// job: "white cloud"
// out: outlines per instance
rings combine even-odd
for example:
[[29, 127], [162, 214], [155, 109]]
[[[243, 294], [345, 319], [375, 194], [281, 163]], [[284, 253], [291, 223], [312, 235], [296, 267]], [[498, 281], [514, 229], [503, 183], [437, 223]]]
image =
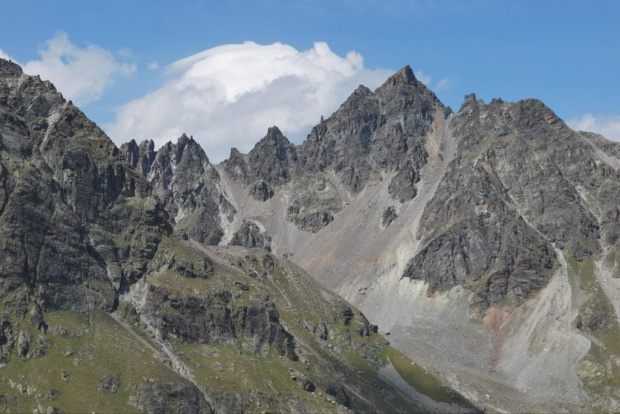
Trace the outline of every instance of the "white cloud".
[[438, 92], [450, 90], [454, 85], [456, 82], [456, 78], [442, 78], [435, 86], [435, 91]]
[[148, 67], [148, 69], [153, 71], [158, 69], [159, 67], [159, 65], [157, 61], [153, 61], [149, 63], [147, 67]]
[[10, 60], [16, 62], [15, 59], [14, 59], [3, 51], [4, 50], [0, 49], [0, 58], [7, 59], [5, 60]]
[[[116, 76], [128, 76], [136, 70], [136, 65], [118, 61], [114, 54], [96, 45], [89, 45], [81, 49], [71, 42], [66, 33], [60, 33], [51, 39], [45, 42], [45, 49], [39, 51], [40, 59], [27, 62], [22, 66], [25, 73], [33, 75], [39, 75], [44, 79], [50, 80], [65, 97], [74, 101], [78, 104], [83, 105], [99, 100], [106, 89], [112, 85]], [[128, 49], [123, 49], [122, 54], [127, 55]]]
[[417, 80], [418, 80], [424, 84], [425, 86], [429, 86], [431, 80], [431, 76], [430, 75], [426, 75], [420, 70], [419, 70], [414, 73], [414, 74]]
[[201, 144], [212, 161], [218, 162], [226, 158], [233, 146], [246, 153], [266, 132], [269, 126], [276, 125], [288, 136], [294, 138], [305, 133], [320, 120], [320, 115], [329, 116], [360, 83], [375, 89], [394, 72], [385, 70], [371, 70], [364, 68], [362, 56], [355, 52], [349, 52], [344, 58], [335, 54], [326, 43], [318, 42], [309, 50], [301, 51], [284, 44], [259, 45], [253, 42], [219, 46], [178, 61], [166, 68], [174, 78], [158, 90], [142, 98], [132, 101], [118, 109], [116, 122], [106, 128], [118, 144], [133, 138], [137, 140], [153, 139], [158, 147], [169, 140], [176, 140], [184, 131], [192, 135]]
[[567, 124], [573, 129], [579, 131], [587, 131], [600, 134], [611, 140], [620, 141], [620, 115], [594, 115], [589, 113], [577, 118], [568, 119]]

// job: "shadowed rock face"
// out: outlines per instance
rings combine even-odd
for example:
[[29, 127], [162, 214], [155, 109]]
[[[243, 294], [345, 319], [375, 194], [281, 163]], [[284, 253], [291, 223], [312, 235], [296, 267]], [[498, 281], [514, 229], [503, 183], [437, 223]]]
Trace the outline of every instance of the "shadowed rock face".
[[485, 164], [481, 163], [462, 172], [462, 176], [444, 178], [436, 196], [426, 208], [422, 220], [424, 240], [424, 247], [408, 264], [403, 276], [427, 281], [429, 295], [442, 288], [464, 285], [476, 292], [475, 304], [482, 313], [490, 306], [500, 306], [509, 301], [518, 305], [531, 294], [545, 285], [555, 264], [553, 248], [546, 240], [527, 224], [521, 216], [512, 208], [499, 179], [490, 173]]
[[[119, 209], [123, 199], [135, 197], [148, 197], [150, 190], [147, 182], [122, 160], [118, 150], [105, 134], [77, 108], [63, 98], [49, 82], [42, 82], [39, 78], [24, 75], [11, 64], [3, 60], [0, 81], [0, 137], [2, 194], [0, 198], [0, 220], [2, 255], [0, 262], [1, 285], [0, 294], [4, 297], [18, 296], [8, 302], [13, 311], [20, 314], [41, 309], [69, 309], [82, 311], [99, 308], [112, 309], [115, 301], [114, 287], [110, 284], [104, 255], [115, 256], [114, 252], [100, 252], [98, 248], [113, 250], [96, 244], [90, 234], [97, 232], [106, 233], [119, 224], [103, 219], [111, 210]], [[130, 216], [129, 211], [120, 214]]]
[[285, 183], [290, 180], [290, 170], [297, 160], [297, 154], [295, 148], [281, 132], [276, 126], [269, 128], [267, 134], [253, 149], [248, 155], [248, 170], [251, 176], [261, 179], [268, 184], [276, 185]]
[[[592, 146], [579, 134], [571, 130], [550, 110], [539, 101], [532, 99], [509, 104], [497, 99], [487, 105], [473, 99], [464, 104], [452, 125], [459, 143], [457, 160], [453, 161], [435, 196], [428, 204], [422, 217], [418, 236], [425, 246], [411, 261], [403, 276], [429, 281], [429, 294], [440, 287], [463, 284], [476, 292], [475, 303], [483, 310], [488, 306], [498, 306], [507, 302], [518, 304], [542, 287], [558, 264], [555, 259], [554, 246], [564, 250], [576, 260], [582, 261], [601, 251], [601, 226], [606, 215], [614, 217], [611, 197], [618, 197], [618, 174], [595, 158]], [[590, 203], [590, 198], [600, 204], [602, 218], [597, 219]], [[607, 224], [607, 233], [615, 234], [614, 225]]]
[[431, 126], [435, 117], [447, 117], [450, 111], [421, 83], [416, 80], [411, 69], [408, 65], [393, 76], [374, 92], [361, 85], [327, 121], [323, 121], [315, 127], [299, 150], [300, 158], [298, 169], [301, 173], [312, 171], [334, 169], [345, 186], [354, 193], [361, 191], [367, 183], [378, 180], [381, 171], [403, 171], [397, 177], [392, 192], [392, 196], [410, 199], [416, 195], [412, 188], [417, 180], [415, 172], [425, 164], [427, 155], [424, 147], [426, 135], [431, 131]]
[[204, 395], [194, 386], [190, 383], [183, 383], [172, 386], [168, 383], [157, 382], [152, 384], [141, 384], [138, 388], [137, 395], [132, 397], [130, 404], [134, 407], [142, 412], [149, 413], [163, 413], [173, 408], [184, 413], [213, 413], [217, 412], [213, 408], [205, 399]]
[[121, 145], [121, 151], [125, 156], [127, 162], [145, 177], [150, 173], [151, 167], [155, 160], [157, 153], [154, 149], [154, 143], [152, 140], [148, 141], [145, 140], [138, 145], [133, 139], [128, 143]]

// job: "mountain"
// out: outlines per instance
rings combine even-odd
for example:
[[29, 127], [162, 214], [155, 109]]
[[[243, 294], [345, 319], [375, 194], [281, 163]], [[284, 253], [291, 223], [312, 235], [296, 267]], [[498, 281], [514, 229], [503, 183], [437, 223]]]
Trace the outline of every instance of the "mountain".
[[[0, 406], [4, 412], [145, 412], [149, 413], [300, 412], [477, 412], [477, 408], [435, 376], [394, 348], [358, 309], [314, 281], [303, 269], [270, 251], [271, 238], [260, 223], [250, 220], [240, 221], [235, 202], [219, 172], [196, 142], [185, 135], [155, 151], [153, 142], [129, 143], [119, 148], [71, 102], [67, 102], [51, 83], [24, 74], [18, 65], [0, 58], [0, 342]], [[294, 150], [275, 129], [267, 150], [282, 149], [281, 157], [273, 166], [254, 159], [249, 165], [265, 165], [260, 175], [266, 177], [275, 165], [293, 165]], [[274, 188], [287, 180], [266, 181]]]
[[271, 238], [271, 251], [296, 263], [325, 286], [361, 309], [402, 352], [430, 367], [476, 404], [493, 410], [558, 412], [589, 409], [618, 410], [620, 398], [620, 330], [617, 323], [620, 312], [620, 209], [620, 145], [595, 134], [573, 131], [541, 102], [532, 99], [511, 103], [496, 99], [487, 104], [469, 94], [457, 114], [451, 112], [405, 67], [374, 92], [360, 86], [330, 118], [321, 120], [301, 145], [291, 145], [274, 126], [247, 156], [233, 150], [230, 158], [217, 167], [225, 190], [236, 210], [229, 235], [251, 220]]
[[457, 113], [444, 105], [406, 66], [373, 92], [361, 85], [333, 114], [316, 125], [301, 145], [292, 144], [274, 125], [247, 155], [233, 148], [229, 159], [214, 166], [194, 138], [184, 135], [156, 150], [153, 141], [130, 142], [120, 148], [48, 83], [22, 74], [20, 67], [0, 59], [0, 252], [0, 300], [4, 317], [0, 337], [4, 380], [0, 381], [0, 401], [10, 411], [39, 410], [117, 410], [206, 412], [257, 411], [463, 412], [481, 410], [496, 412], [612, 412], [620, 408], [620, 145], [595, 134], [573, 131], [540, 101], [531, 99], [511, 103], [496, 99], [487, 104], [469, 94]]

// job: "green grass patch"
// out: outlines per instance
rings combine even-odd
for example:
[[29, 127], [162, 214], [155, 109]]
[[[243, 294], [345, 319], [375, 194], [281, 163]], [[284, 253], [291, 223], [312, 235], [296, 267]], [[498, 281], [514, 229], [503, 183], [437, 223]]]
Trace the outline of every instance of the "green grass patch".
[[573, 276], [577, 278], [580, 288], [587, 296], [586, 302], [581, 306], [579, 314], [575, 322], [578, 328], [590, 334], [602, 342], [605, 348], [616, 355], [620, 356], [620, 329], [612, 303], [602, 289], [595, 273], [595, 267], [594, 260], [590, 258], [582, 262], [578, 262], [572, 258], [568, 260], [569, 270]]
[[148, 277], [148, 283], [187, 295], [199, 296], [218, 286], [209, 279], [195, 278], [191, 278], [183, 276], [172, 270], [165, 270]]
[[272, 402], [276, 405], [269, 406], [269, 411], [278, 412], [287, 408], [286, 402], [291, 400], [300, 401], [309, 412], [329, 412], [333, 410], [333, 405], [327, 401], [327, 396], [319, 397], [317, 388], [315, 394], [305, 391], [290, 378], [289, 369], [293, 368], [307, 375], [312, 376], [300, 362], [293, 362], [284, 357], [280, 358], [272, 349], [267, 357], [263, 358], [243, 350], [224, 345], [214, 344], [189, 344], [185, 343], [177, 345], [183, 354], [181, 358], [193, 371], [198, 384], [213, 394], [240, 394], [249, 392], [262, 393], [269, 395], [279, 395]]
[[[589, 394], [598, 396], [605, 400], [609, 398], [620, 399], [620, 331], [613, 306], [609, 299], [600, 286], [596, 274], [594, 259], [590, 258], [580, 263], [571, 258], [568, 261], [570, 275], [578, 281], [580, 289], [586, 294], [587, 298], [580, 309], [574, 324], [591, 340], [591, 347], [586, 356], [580, 360], [576, 366], [576, 371]], [[595, 402], [592, 410], [596, 409]]]
[[450, 388], [446, 386], [435, 376], [429, 373], [422, 367], [418, 365], [405, 355], [392, 347], [388, 347], [386, 350], [387, 357], [401, 377], [413, 388], [437, 402], [456, 404], [466, 407], [471, 407], [471, 404], [462, 396]]
[[[88, 314], [70, 312], [54, 312], [44, 314], [49, 327], [47, 337], [52, 341], [52, 345], [43, 357], [24, 360], [18, 357], [14, 351], [9, 363], [0, 373], [0, 392], [14, 398], [8, 408], [14, 412], [32, 412], [39, 404], [44, 408], [54, 406], [65, 412], [135, 412], [135, 409], [127, 404], [136, 384], [144, 382], [144, 378], [154, 378], [164, 381], [180, 382], [181, 378], [154, 357], [152, 351], [128, 333], [109, 316], [105, 312], [99, 311]], [[100, 381], [107, 376], [117, 376], [120, 380], [120, 387], [116, 393], [99, 392]], [[61, 327], [72, 333], [81, 333], [79, 337], [62, 336], [51, 334], [55, 327]], [[51, 389], [60, 391], [60, 395], [56, 400], [50, 401], [45, 398]], [[25, 395], [17, 389], [16, 384], [31, 388]], [[33, 330], [34, 344], [41, 333]], [[61, 377], [63, 372], [67, 372], [69, 376], [67, 383]]]
[[163, 236], [160, 243], [160, 248], [168, 249], [174, 253], [175, 257], [179, 257], [191, 262], [194, 266], [198, 265], [200, 260], [205, 258], [206, 255], [204, 253], [200, 252], [189, 246], [182, 240], [178, 238], [168, 237], [170, 236]]

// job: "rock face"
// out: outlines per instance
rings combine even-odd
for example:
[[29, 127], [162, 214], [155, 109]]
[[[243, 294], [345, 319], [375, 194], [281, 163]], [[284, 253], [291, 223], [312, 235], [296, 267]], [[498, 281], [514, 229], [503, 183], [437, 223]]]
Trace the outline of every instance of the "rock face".
[[22, 315], [32, 309], [48, 309], [85, 310], [99, 308], [112, 309], [114, 305], [114, 288], [109, 282], [104, 259], [95, 246], [90, 234], [92, 227], [105, 232], [116, 224], [100, 221], [101, 216], [118, 207], [120, 200], [135, 197], [147, 197], [150, 191], [146, 182], [122, 160], [118, 150], [105, 134], [84, 116], [82, 112], [61, 96], [49, 82], [23, 75], [14, 64], [2, 61], [2, 77], [0, 81], [0, 147], [2, 154], [0, 165], [2, 187], [0, 199], [0, 220], [2, 255], [0, 262], [0, 295], [11, 299], [5, 300], [13, 311]]
[[394, 206], [389, 206], [383, 213], [381, 217], [381, 224], [383, 227], [387, 227], [398, 217], [395, 209]]
[[366, 183], [375, 181], [379, 178], [381, 171], [396, 172], [393, 189], [391, 195], [411, 200], [415, 195], [416, 172], [426, 163], [427, 156], [424, 146], [424, 138], [430, 131], [434, 118], [444, 118], [451, 112], [423, 84], [416, 80], [409, 65], [393, 76], [374, 92], [362, 86], [355, 91], [327, 121], [323, 121], [314, 128], [300, 149], [300, 162], [297, 171], [322, 171], [333, 168], [345, 186], [353, 193], [357, 193], [365, 187]]
[[219, 175], [210, 163], [202, 148], [192, 139], [183, 134], [178, 140], [176, 144], [168, 143], [155, 152], [153, 141], [146, 141], [138, 145], [133, 141], [120, 148], [128, 162], [145, 176], [150, 184], [155, 196], [159, 198], [175, 222], [174, 229], [175, 234], [185, 235], [206, 244], [218, 244], [223, 234], [222, 221], [231, 221], [236, 211], [220, 189]]
[[[429, 294], [438, 287], [464, 284], [476, 293], [475, 303], [482, 311], [489, 306], [500, 306], [507, 302], [518, 304], [545, 285], [554, 268], [558, 267], [553, 246], [563, 249], [576, 260], [583, 261], [599, 250], [600, 224], [582, 197], [592, 189], [600, 187], [605, 179], [590, 173], [585, 181], [582, 171], [593, 170], [596, 160], [583, 161], [570, 154], [592, 152], [590, 147], [539, 101], [527, 100], [513, 104], [495, 100], [489, 106], [470, 98], [463, 106], [452, 124], [460, 144], [458, 150], [459, 156], [440, 184], [434, 199], [429, 202], [421, 219], [419, 234], [425, 247], [411, 260], [403, 276], [429, 281]], [[618, 187], [613, 177], [608, 185]]]
[[465, 285], [476, 293], [475, 305], [481, 307], [475, 310], [483, 312], [490, 306], [502, 306], [507, 300], [518, 305], [531, 294], [545, 286], [553, 268], [557, 265], [552, 246], [515, 211], [501, 181], [492, 171], [491, 167], [480, 160], [476, 165], [465, 165], [462, 170], [453, 172], [459, 177], [446, 176], [440, 184], [435, 198], [430, 202], [422, 215], [420, 233], [426, 237], [422, 241], [423, 248], [411, 259], [402, 276], [428, 281], [428, 293], [432, 294], [439, 288]]
[[[599, 357], [588, 351], [590, 343], [599, 343], [617, 331], [620, 312], [619, 252], [620, 145], [595, 134], [573, 131], [540, 101], [532, 99], [511, 103], [496, 99], [487, 104], [469, 94], [458, 113], [453, 114], [405, 67], [374, 92], [361, 86], [327, 119], [321, 119], [301, 145], [294, 146], [272, 131], [246, 156], [235, 151], [219, 168], [224, 183], [234, 190], [237, 209], [235, 229], [247, 218], [261, 223], [271, 238], [272, 252], [289, 257], [318, 280], [368, 313], [410, 355], [442, 368], [448, 379], [457, 370], [458, 385], [467, 382], [473, 396], [481, 389], [514, 389], [515, 395], [490, 402], [511, 411], [524, 409], [514, 402], [524, 400], [525, 384], [536, 382], [540, 399], [533, 400], [530, 410], [550, 409], [545, 404], [569, 399], [578, 407], [592, 405], [611, 407], [604, 402], [618, 376], [609, 369], [600, 388], [584, 386], [577, 365], [587, 361], [607, 367], [618, 355], [610, 341]], [[493, 371], [491, 383], [470, 377], [472, 365], [479, 372]], [[511, 342], [513, 346], [539, 351], [512, 353], [503, 344]], [[551, 344], [563, 344], [561, 353], [549, 351]], [[248, 195], [261, 203], [250, 203], [238, 194]], [[620, 403], [617, 395], [610, 406]], [[441, 356], [429, 357], [438, 349]]]
[[[20, 67], [0, 58], [0, 346], [0, 406], [10, 412], [40, 411], [47, 394], [55, 403], [48, 410], [75, 412], [87, 405], [94, 411], [129, 411], [132, 407], [144, 412], [230, 412], [272, 410], [280, 412], [325, 412], [338, 407], [367, 412], [403, 412], [438, 409], [440, 402], [420, 398], [415, 392], [401, 393], [393, 379], [381, 377], [378, 372], [389, 364], [384, 355], [392, 349], [360, 312], [316, 284], [301, 269], [269, 252], [270, 237], [257, 222], [249, 220], [234, 233], [230, 246], [216, 247], [237, 217], [229, 189], [196, 141], [185, 135], [155, 151], [153, 141], [127, 143], [119, 150], [109, 138], [47, 82], [23, 74]], [[268, 204], [278, 191], [289, 184], [298, 163], [297, 149], [274, 127], [248, 157], [233, 150], [225, 173], [255, 190], [249, 196], [257, 203]], [[311, 231], [317, 231], [331, 219], [312, 213], [302, 216], [301, 208], [296, 217]], [[441, 391], [459, 410], [472, 411], [470, 403]], [[334, 397], [318, 398], [311, 393], [316, 390]], [[49, 390], [49, 378], [55, 378], [58, 389]], [[374, 373], [369, 376], [357, 375], [358, 369]], [[364, 396], [359, 389], [377, 390]], [[297, 372], [293, 381], [288, 373]]]
[[244, 221], [239, 230], [234, 234], [232, 239], [229, 243], [230, 245], [243, 246], [250, 248], [261, 247], [270, 250], [271, 237], [265, 234], [254, 222], [248, 221]]
[[247, 186], [252, 197], [264, 201], [281, 191], [289, 194], [285, 218], [301, 230], [316, 233], [328, 225], [342, 208], [351, 194], [359, 194], [368, 184], [377, 183], [385, 172], [392, 175], [389, 190], [390, 195], [402, 202], [413, 199], [417, 195], [416, 184], [420, 180], [419, 171], [426, 163], [425, 137], [433, 130], [435, 119], [445, 120], [450, 112], [423, 84], [416, 80], [411, 68], [407, 66], [392, 77], [374, 92], [361, 85], [334, 114], [314, 127], [305, 142], [299, 146], [292, 145], [276, 127], [270, 128], [267, 134], [246, 157], [233, 149], [230, 158], [223, 163], [223, 169], [234, 181]]
[[131, 405], [145, 413], [164, 413], [170, 408], [175, 407], [179, 412], [190, 413], [212, 413], [216, 412], [207, 402], [202, 394], [190, 383], [183, 383], [175, 386], [165, 383], [158, 382], [153, 384], [141, 385], [136, 396], [131, 401]]

